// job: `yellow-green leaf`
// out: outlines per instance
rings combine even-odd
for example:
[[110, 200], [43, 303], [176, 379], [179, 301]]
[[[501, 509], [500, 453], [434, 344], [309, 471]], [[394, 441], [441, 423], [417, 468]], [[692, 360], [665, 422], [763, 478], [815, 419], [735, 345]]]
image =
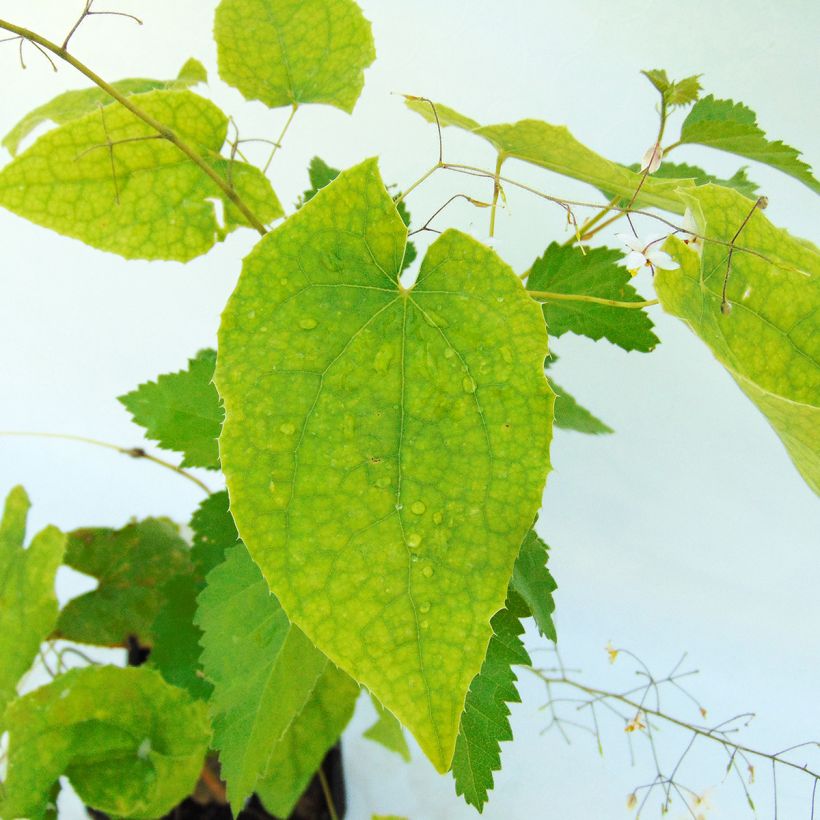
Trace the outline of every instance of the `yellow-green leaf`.
[[370, 25], [354, 0], [222, 0], [216, 11], [214, 34], [217, 45], [219, 72], [223, 80], [236, 88], [248, 99], [259, 100], [271, 107], [316, 103], [331, 105], [351, 113], [364, 85], [363, 71], [376, 59]]
[[[158, 137], [157, 132], [122, 106], [110, 106], [92, 112], [49, 131], [0, 171], [0, 205], [31, 221], [104, 250], [130, 258], [187, 261], [208, 251], [214, 244], [245, 221], [216, 183], [171, 143]], [[267, 179], [257, 168], [219, 156], [227, 133], [228, 119], [214, 104], [187, 90], [156, 90], [130, 97], [134, 104], [183, 138], [222, 176], [232, 184], [260, 221], [267, 224], [282, 215], [282, 209]], [[224, 204], [224, 224], [218, 224], [214, 201]]]
[[[52, 122], [57, 125], [61, 125], [116, 102], [107, 92], [96, 86], [89, 88], [64, 92], [43, 105], [30, 112], [10, 131], [2, 141], [2, 145], [13, 155], [17, 153], [20, 143], [36, 128], [44, 122]], [[128, 96], [158, 89], [181, 89], [207, 81], [207, 72], [198, 60], [191, 58], [185, 63], [175, 80], [161, 81], [142, 78], [126, 79], [110, 84], [122, 94]]]
[[[727, 270], [729, 248], [706, 241], [701, 258], [698, 253], [674, 238], [666, 244], [681, 266], [677, 271], [658, 270], [654, 283], [664, 309], [684, 320], [710, 349], [764, 414], [783, 441], [800, 473], [815, 492], [820, 493], [820, 274], [820, 252], [814, 245], [774, 226], [760, 210], [755, 210], [737, 240], [738, 249], [733, 253], [727, 291], [731, 312], [726, 316], [721, 310], [721, 291]], [[735, 191], [706, 184], [685, 196], [705, 236], [729, 242], [749, 213], [750, 202]]]
[[6, 500], [3, 517], [0, 523], [0, 731], [5, 707], [15, 695], [16, 686], [21, 676], [27, 672], [36, 656], [41, 643], [48, 635], [56, 621], [58, 612], [54, 586], [55, 573], [62, 561], [65, 545], [65, 535], [54, 527], [48, 527], [33, 538], [28, 548], [24, 549], [26, 519], [30, 503], [25, 490], [19, 485], [11, 490]]
[[553, 398], [542, 372], [548, 344], [540, 307], [530, 300], [514, 272], [494, 252], [462, 233], [447, 230], [429, 249], [413, 288], [398, 283], [408, 233], [372, 159], [344, 173], [254, 248], [222, 318], [215, 380], [227, 410], [219, 447], [238, 531], [289, 616], [329, 658], [365, 686], [413, 733], [439, 771], [449, 767], [467, 688], [482, 663], [491, 632], [489, 620], [502, 606], [515, 557], [537, 510], [547, 470]]
[[[576, 140], [565, 126], [558, 126], [534, 119], [521, 120], [515, 123], [484, 126], [446, 106], [435, 104], [440, 125], [459, 127], [487, 140], [498, 152], [501, 163], [510, 158], [518, 159], [585, 182], [616, 195], [631, 198], [641, 181], [641, 175], [603, 157]], [[677, 192], [678, 186], [689, 187], [693, 185], [691, 180], [661, 179], [646, 177], [634, 207], [656, 207], [683, 214], [684, 208]], [[411, 97], [405, 104], [430, 122], [436, 122], [430, 103]]]
[[169, 685], [155, 672], [148, 669], [101, 666], [72, 670], [13, 703], [8, 709], [9, 751], [4, 800], [0, 805], [0, 817], [40, 819], [47, 812], [51, 785], [64, 773], [84, 803], [113, 816], [152, 820], [163, 815], [194, 789], [208, 746], [210, 732], [205, 704], [191, 700], [185, 691]]

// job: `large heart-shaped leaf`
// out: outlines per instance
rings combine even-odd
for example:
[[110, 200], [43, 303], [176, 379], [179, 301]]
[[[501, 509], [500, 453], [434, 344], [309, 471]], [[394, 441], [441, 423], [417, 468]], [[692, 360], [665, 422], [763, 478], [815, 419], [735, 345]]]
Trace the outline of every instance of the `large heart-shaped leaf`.
[[215, 380], [227, 411], [219, 448], [238, 531], [291, 620], [331, 659], [370, 690], [412, 732], [440, 771], [450, 765], [467, 688], [482, 664], [491, 632], [490, 619], [504, 604], [508, 581], [521, 543], [537, 511], [547, 470], [553, 398], [542, 371], [548, 346], [540, 307], [530, 300], [515, 273], [489, 249], [459, 231], [446, 231], [429, 249], [415, 285], [408, 289], [398, 282], [408, 233], [371, 159], [342, 174], [258, 246], [245, 261], [240, 281], [223, 315]]

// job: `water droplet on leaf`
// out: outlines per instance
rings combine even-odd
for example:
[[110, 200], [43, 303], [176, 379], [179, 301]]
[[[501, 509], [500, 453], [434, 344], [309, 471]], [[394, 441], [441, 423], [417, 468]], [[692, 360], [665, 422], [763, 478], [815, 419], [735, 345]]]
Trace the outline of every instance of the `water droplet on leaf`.
[[426, 509], [426, 505], [420, 500], [415, 502], [411, 505], [411, 509], [414, 514], [420, 515], [424, 513]]
[[302, 329], [307, 330], [313, 329], [317, 326], [317, 322], [315, 319], [307, 317], [299, 320], [299, 325]]

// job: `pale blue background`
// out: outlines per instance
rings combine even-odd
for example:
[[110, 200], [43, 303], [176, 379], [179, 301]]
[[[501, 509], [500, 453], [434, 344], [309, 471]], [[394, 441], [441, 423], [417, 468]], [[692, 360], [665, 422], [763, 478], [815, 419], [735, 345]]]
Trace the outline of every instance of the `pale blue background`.
[[[557, 623], [566, 660], [604, 688], [630, 685], [635, 678], [625, 663], [610, 668], [603, 648], [608, 640], [633, 650], [660, 672], [685, 650], [702, 673], [692, 687], [715, 719], [751, 709], [760, 715], [743, 736], [748, 744], [770, 751], [820, 736], [818, 506], [767, 424], [687, 328], [653, 309], [662, 345], [649, 357], [569, 336], [556, 341], [558, 380], [618, 431], [599, 439], [558, 431], [539, 529], [553, 547], [551, 566], [560, 584]], [[362, 0], [380, 52], [353, 118], [322, 106], [301, 110], [271, 171], [280, 198], [289, 207], [306, 185], [305, 166], [314, 153], [341, 168], [378, 153], [385, 179], [406, 186], [436, 159], [435, 131], [404, 109], [394, 91], [430, 95], [488, 123], [530, 116], [568, 125], [579, 139], [622, 162], [637, 161], [655, 137], [655, 93], [638, 71], [663, 66], [675, 77], [703, 71], [707, 90], [748, 103], [770, 135], [802, 148], [809, 161], [820, 162], [816, 107], [820, 6], [812, 2], [637, 2], [497, 2]], [[83, 434], [134, 446], [142, 440], [114, 397], [161, 372], [178, 369], [198, 348], [214, 343], [219, 314], [255, 235], [245, 230], [190, 265], [124, 262], [0, 212], [0, 429], [35, 429]], [[607, 725], [603, 760], [583, 734], [568, 748], [555, 733], [541, 737], [543, 691], [522, 671], [523, 704], [512, 711], [516, 741], [503, 747], [503, 768], [485, 818], [627, 818], [626, 795], [653, 775], [645, 755], [631, 768], [621, 727]], [[169, 515], [184, 521], [201, 498], [195, 487], [160, 469], [83, 445], [0, 439], [0, 493], [23, 482], [33, 498], [32, 527], [123, 523], [132, 515]], [[173, 75], [190, 54], [206, 62], [213, 81], [207, 93], [236, 116], [244, 136], [276, 137], [284, 118], [218, 82], [210, 34], [213, 2], [100, 2], [98, 7], [133, 11], [145, 19], [144, 29], [114, 18], [92, 17], [72, 42], [76, 54], [107, 78]], [[359, 737], [373, 716], [364, 702], [345, 740], [351, 819], [364, 820], [373, 812], [402, 814], [417, 819], [475, 817], [416, 750], [411, 766]], [[56, 75], [29, 47], [27, 72], [20, 72], [13, 44], [0, 47], [0, 132], [60, 90], [86, 85], [68, 66]], [[509, 189], [509, 210], [498, 219], [499, 253], [522, 271], [552, 238], [565, 237], [561, 210]], [[770, 198], [769, 218], [817, 241], [818, 200], [797, 182], [755, 164], [749, 172]], [[709, 788], [714, 817], [749, 817], [738, 784], [722, 781], [725, 757], [699, 744], [683, 780], [698, 791]], [[0, 0], [0, 15], [61, 39], [82, 2]], [[458, 190], [489, 197], [486, 182], [442, 174], [407, 200], [418, 224]], [[596, 197], [589, 187], [511, 162], [505, 172], [562, 196]], [[809, 817], [809, 778], [781, 774], [780, 818]], [[463, 134], [445, 131], [448, 159], [491, 166], [491, 149]], [[741, 161], [692, 147], [673, 157], [731, 174]], [[487, 215], [459, 202], [447, 211], [451, 223], [485, 237]], [[753, 794], [762, 818], [772, 816], [770, 774], [761, 764]], [[661, 751], [670, 761], [687, 742], [680, 733], [663, 729]], [[681, 717], [699, 719], [691, 704], [669, 701]], [[66, 800], [62, 816], [79, 817], [77, 804]], [[671, 817], [688, 816], [679, 803]], [[78, 587], [65, 578], [63, 594]], [[657, 800], [644, 816], [657, 816]]]

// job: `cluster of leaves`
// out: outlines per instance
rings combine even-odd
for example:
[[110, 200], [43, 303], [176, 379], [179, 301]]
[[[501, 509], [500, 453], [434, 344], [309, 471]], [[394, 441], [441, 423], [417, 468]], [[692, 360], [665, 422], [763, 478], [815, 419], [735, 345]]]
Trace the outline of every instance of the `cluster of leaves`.
[[[521, 639], [522, 620], [531, 616], [543, 636], [556, 640], [547, 549], [533, 529], [547, 472], [552, 425], [593, 435], [613, 432], [544, 374], [556, 360], [546, 341], [569, 332], [646, 353], [660, 341], [617, 250], [552, 243], [521, 277], [489, 248], [462, 232], [447, 229], [428, 249], [412, 288], [399, 279], [417, 253], [408, 239], [409, 211], [382, 181], [375, 159], [341, 171], [315, 157], [298, 210], [252, 249], [222, 317], [217, 351], [201, 350], [181, 372], [162, 375], [119, 399], [159, 447], [182, 454], [182, 466], [222, 471], [228, 490], [209, 495], [191, 519], [192, 545], [173, 522], [149, 518], [118, 529], [44, 530], [23, 550], [27, 498], [19, 488], [9, 496], [0, 532], [0, 715], [11, 740], [1, 815], [43, 817], [59, 776], [65, 773], [86, 803], [120, 817], [159, 817], [193, 789], [209, 749], [217, 753], [235, 814], [254, 792], [272, 812], [286, 816], [349, 720], [362, 686], [372, 694], [378, 719], [365, 735], [407, 758], [406, 727], [439, 772], [452, 771], [457, 792], [481, 811], [500, 765], [500, 742], [511, 739], [508, 704], [517, 700], [513, 667], [530, 661]], [[432, 122], [466, 130], [490, 142], [502, 163], [512, 157], [588, 183], [614, 199], [694, 217], [702, 250], [682, 230], [666, 244], [680, 267], [656, 272], [661, 305], [691, 325], [771, 422], [809, 484], [820, 492], [817, 311], [820, 253], [748, 209], [755, 189], [742, 170], [722, 183], [698, 167], [665, 163], [652, 175], [611, 161], [578, 142], [565, 128], [536, 120], [484, 126], [448, 107], [414, 98], [407, 105]], [[0, 205], [40, 224], [126, 258], [191, 260], [238, 227], [267, 225], [285, 215], [265, 173], [224, 150], [229, 117], [189, 87], [206, 79], [199, 63], [188, 61], [176, 81], [124, 80], [112, 86], [122, 105], [97, 88], [63, 94], [31, 113], [3, 141], [12, 153], [45, 120], [56, 124], [0, 171]], [[215, 26], [220, 76], [247, 97], [277, 108], [321, 103], [352, 111], [375, 53], [369, 26], [353, 0], [221, 0]], [[646, 74], [668, 107], [691, 105], [677, 144], [698, 143], [768, 163], [818, 190], [818, 183], [792, 148], [766, 139], [747, 107], [701, 94], [698, 77], [675, 82], [657, 69]], [[150, 647], [149, 664], [138, 669], [84, 667], [18, 699], [15, 688], [45, 639], [106, 646]], [[62, 562], [98, 579], [98, 587], [57, 611], [52, 579]]]

